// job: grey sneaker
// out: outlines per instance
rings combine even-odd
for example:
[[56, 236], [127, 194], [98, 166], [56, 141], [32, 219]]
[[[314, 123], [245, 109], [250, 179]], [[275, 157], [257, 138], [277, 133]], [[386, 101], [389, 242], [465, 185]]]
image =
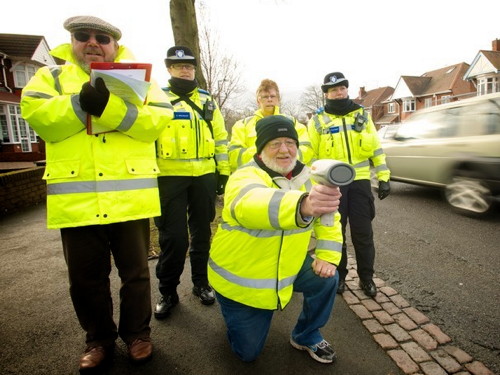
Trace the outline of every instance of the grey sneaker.
[[323, 340], [319, 343], [314, 345], [308, 346], [304, 346], [297, 343], [290, 337], [290, 342], [293, 347], [299, 350], [306, 350], [312, 358], [319, 362], [324, 363], [333, 363], [336, 359], [336, 354], [334, 350], [330, 344], [325, 340]]

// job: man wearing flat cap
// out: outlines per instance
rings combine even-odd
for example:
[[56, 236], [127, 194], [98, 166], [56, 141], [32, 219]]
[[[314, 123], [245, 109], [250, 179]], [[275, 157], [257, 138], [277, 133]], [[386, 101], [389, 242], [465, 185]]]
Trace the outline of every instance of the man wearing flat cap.
[[[222, 217], [211, 246], [208, 270], [209, 280], [215, 291], [227, 328], [227, 333], [231, 349], [243, 361], [248, 362], [256, 360], [265, 345], [274, 311], [284, 309], [291, 300], [293, 292], [302, 292], [304, 297], [303, 309], [291, 334], [290, 343], [294, 348], [308, 352], [311, 357], [320, 363], [332, 363], [336, 356], [333, 348], [322, 336], [320, 330], [329, 320], [334, 302], [338, 279], [336, 269], [341, 257], [342, 238], [339, 214], [335, 213], [333, 226], [324, 226], [319, 219], [320, 215], [336, 212], [341, 194], [338, 188], [314, 184], [310, 179], [310, 169], [297, 159], [299, 139], [293, 120], [281, 115], [271, 115], [259, 120], [256, 125], [256, 153], [252, 161], [237, 169], [229, 178], [226, 189]], [[317, 240], [313, 257], [308, 252], [308, 247], [313, 231]]]
[[338, 267], [339, 279], [338, 293], [343, 293], [346, 287], [345, 280], [347, 273], [347, 251], [345, 239], [346, 227], [349, 222], [352, 241], [355, 251], [360, 287], [367, 296], [374, 297], [377, 292], [376, 286], [373, 280], [374, 270], [375, 249], [373, 238], [372, 221], [375, 216], [375, 208], [370, 179], [370, 169], [372, 164], [379, 182], [378, 197], [382, 200], [390, 194], [390, 172], [385, 162], [385, 155], [381, 147], [375, 127], [370, 115], [361, 106], [349, 99], [348, 92], [349, 82], [342, 72], [334, 72], [326, 75], [322, 87], [326, 104], [308, 121], [308, 130], [311, 143], [317, 159], [333, 159], [347, 163], [353, 166], [356, 172], [354, 181], [347, 185], [340, 187], [342, 195], [339, 211], [341, 215], [342, 231], [344, 237], [342, 259]]
[[[63, 66], [41, 67], [23, 90], [21, 104], [22, 116], [46, 143], [47, 163], [44, 178], [47, 182], [47, 214], [48, 228], [60, 229], [65, 260], [67, 264], [70, 286], [70, 293], [79, 322], [86, 334], [86, 349], [79, 362], [80, 372], [97, 370], [111, 356], [118, 336], [127, 344], [129, 358], [134, 362], [144, 362], [152, 356], [152, 346], [150, 337], [151, 301], [150, 280], [147, 257], [149, 248], [149, 218], [160, 215], [157, 181], [158, 168], [155, 155], [155, 141], [172, 116], [172, 108], [165, 94], [152, 83], [145, 105], [131, 104], [109, 91], [102, 79], [97, 79], [94, 86], [89, 83], [90, 63], [95, 62], [115, 62], [132, 59], [132, 54], [118, 43], [122, 33], [118, 28], [95, 16], [76, 16], [66, 20], [63, 27], [71, 33], [71, 44], [64, 44], [54, 49], [51, 54], [68, 62]], [[114, 321], [109, 276], [112, 266], [111, 255], [121, 280], [118, 328]], [[106, 132], [94, 135], [86, 134], [87, 117]]]
[[192, 293], [197, 296], [203, 305], [212, 305], [215, 301], [214, 293], [208, 282], [206, 270], [211, 236], [211, 223], [215, 217], [215, 209], [216, 195], [222, 195], [230, 172], [227, 151], [227, 133], [221, 111], [210, 93], [198, 87], [195, 75], [198, 62], [190, 48], [183, 46], [174, 46], [168, 49], [165, 61], [167, 69], [171, 77], [165, 90], [174, 109], [174, 119], [159, 137], [157, 144], [160, 175], [158, 179], [162, 214], [154, 220], [159, 232], [159, 243], [161, 250], [156, 268], [160, 298], [155, 307], [154, 316], [158, 319], [163, 319], [169, 316], [171, 311], [179, 302], [177, 290], [184, 267], [188, 250], [191, 269]]

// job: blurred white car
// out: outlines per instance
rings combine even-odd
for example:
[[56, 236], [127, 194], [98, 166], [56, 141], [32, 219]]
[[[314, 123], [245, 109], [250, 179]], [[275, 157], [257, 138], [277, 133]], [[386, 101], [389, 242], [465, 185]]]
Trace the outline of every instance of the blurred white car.
[[391, 173], [391, 180], [442, 188], [447, 201], [453, 208], [461, 213], [473, 216], [481, 216], [491, 211], [494, 203], [500, 201], [500, 92], [437, 106], [415, 112], [410, 119], [401, 125], [394, 136], [394, 141], [384, 143], [383, 148], [387, 157], [386, 161]]
[[393, 138], [399, 128], [401, 124], [397, 123], [398, 124], [393, 124], [384, 126], [382, 127], [377, 131], [381, 144], [384, 144], [385, 142], [393, 140]]

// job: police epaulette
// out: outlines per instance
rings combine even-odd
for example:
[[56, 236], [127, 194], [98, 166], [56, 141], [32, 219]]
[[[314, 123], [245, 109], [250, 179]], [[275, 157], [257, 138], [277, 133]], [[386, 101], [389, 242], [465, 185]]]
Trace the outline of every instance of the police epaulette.
[[320, 114], [324, 112], [325, 110], [325, 108], [324, 107], [320, 107], [316, 110], [316, 114]]
[[207, 91], [203, 89], [199, 88], [198, 87], [198, 92], [204, 93], [205, 94], [209, 95], [211, 94]]

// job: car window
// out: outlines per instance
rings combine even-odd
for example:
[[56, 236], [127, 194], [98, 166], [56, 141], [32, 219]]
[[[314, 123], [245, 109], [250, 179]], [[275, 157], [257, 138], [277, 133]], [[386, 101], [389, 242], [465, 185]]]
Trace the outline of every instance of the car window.
[[439, 136], [441, 128], [447, 126], [443, 121], [443, 114], [439, 112], [428, 112], [421, 114], [415, 113], [411, 118], [411, 119], [401, 125], [397, 132], [396, 139], [410, 139], [412, 138], [417, 139], [434, 138]]
[[485, 101], [468, 106], [461, 107], [462, 130], [461, 135], [466, 136], [470, 136], [494, 134], [500, 134], [500, 110], [494, 102], [490, 101]]

